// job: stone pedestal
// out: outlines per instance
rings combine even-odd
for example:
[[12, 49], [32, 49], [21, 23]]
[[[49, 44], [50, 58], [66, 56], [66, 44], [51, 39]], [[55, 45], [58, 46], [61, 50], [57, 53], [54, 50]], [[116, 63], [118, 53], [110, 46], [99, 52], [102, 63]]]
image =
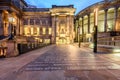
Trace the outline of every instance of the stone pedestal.
[[7, 50], [6, 57], [13, 57], [18, 55], [19, 54], [17, 46], [17, 43], [14, 41], [8, 41], [7, 44], [7, 48], [8, 46]]

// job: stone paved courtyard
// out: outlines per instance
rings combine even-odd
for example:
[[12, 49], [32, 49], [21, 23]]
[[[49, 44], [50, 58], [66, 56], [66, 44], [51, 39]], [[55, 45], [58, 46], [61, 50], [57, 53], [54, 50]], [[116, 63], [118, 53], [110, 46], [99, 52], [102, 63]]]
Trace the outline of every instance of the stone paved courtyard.
[[94, 54], [91, 49], [87, 48], [79, 48], [75, 46], [71, 45], [53, 45], [51, 46], [50, 46], [40, 49], [24, 54], [14, 58], [2, 59], [0, 59], [1, 64], [0, 65], [0, 80], [120, 80], [120, 53], [99, 54]]

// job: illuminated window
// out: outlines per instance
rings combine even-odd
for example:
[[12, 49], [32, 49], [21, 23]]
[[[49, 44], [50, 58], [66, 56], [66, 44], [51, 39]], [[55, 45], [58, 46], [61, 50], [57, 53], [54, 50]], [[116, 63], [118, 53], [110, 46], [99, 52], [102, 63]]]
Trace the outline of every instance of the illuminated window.
[[31, 35], [33, 35], [34, 34], [33, 27], [31, 27]]
[[91, 34], [94, 30], [94, 13], [91, 13], [90, 16], [90, 32]]
[[50, 39], [46, 39], [45, 38], [44, 43], [50, 43]]
[[85, 16], [84, 19], [84, 33], [88, 33], [88, 16]]
[[41, 44], [43, 40], [41, 39], [39, 39], [39, 41]]
[[46, 34], [46, 28], [43, 28], [43, 34]]
[[49, 28], [49, 32], [47, 33], [52, 34], [52, 30], [53, 29]]
[[120, 20], [120, 7], [118, 10], [118, 17]]
[[108, 10], [107, 21], [108, 25], [107, 23], [107, 29], [108, 31], [112, 31], [114, 28], [115, 19], [114, 21], [115, 17], [114, 14], [115, 16], [115, 10], [116, 9], [112, 8]]
[[106, 11], [102, 10], [100, 12], [99, 10], [98, 22], [98, 31], [100, 32], [104, 32], [105, 28], [104, 30], [104, 20], [105, 12]]
[[30, 27], [26, 27], [25, 26], [24, 31], [25, 36], [29, 36], [31, 32], [31, 31]]
[[120, 31], [120, 7], [118, 10], [118, 14], [116, 24], [116, 31]]
[[39, 34], [39, 27], [34, 27], [34, 35], [38, 36]]

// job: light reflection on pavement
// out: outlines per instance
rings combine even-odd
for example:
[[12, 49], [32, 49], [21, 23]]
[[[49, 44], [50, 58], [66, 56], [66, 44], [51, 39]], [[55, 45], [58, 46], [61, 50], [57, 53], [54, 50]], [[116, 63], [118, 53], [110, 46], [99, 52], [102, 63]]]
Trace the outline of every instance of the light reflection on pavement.
[[[39, 56], [37, 56], [39, 57], [21, 68], [15, 74], [16, 77], [11, 78], [10, 80], [119, 80], [120, 78], [120, 58], [119, 54], [94, 54], [90, 49], [84, 48], [78, 48], [74, 46], [70, 45], [56, 45], [49, 50], [43, 54]], [[10, 79], [5, 79], [8, 80]]]

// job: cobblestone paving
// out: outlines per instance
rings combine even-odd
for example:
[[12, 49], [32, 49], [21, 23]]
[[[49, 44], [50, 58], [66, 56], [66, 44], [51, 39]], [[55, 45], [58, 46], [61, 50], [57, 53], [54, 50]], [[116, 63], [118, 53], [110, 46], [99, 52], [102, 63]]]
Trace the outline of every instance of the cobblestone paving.
[[[16, 71], [15, 72], [11, 72], [4, 78], [0, 78], [0, 80], [120, 80], [120, 55], [119, 53], [115, 54], [97, 54], [93, 53], [90, 49], [84, 48], [78, 48], [74, 46], [70, 45], [55, 45], [48, 50], [42, 54], [40, 56], [37, 52], [38, 57], [32, 61], [20, 68]], [[36, 53], [32, 53], [35, 55], [36, 55]]]

